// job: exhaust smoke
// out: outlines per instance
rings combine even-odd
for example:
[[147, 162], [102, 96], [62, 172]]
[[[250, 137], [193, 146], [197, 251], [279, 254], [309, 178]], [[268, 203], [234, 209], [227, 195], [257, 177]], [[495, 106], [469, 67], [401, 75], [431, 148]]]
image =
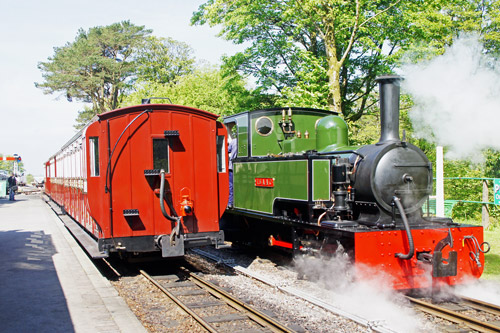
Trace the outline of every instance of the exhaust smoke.
[[454, 41], [453, 45], [447, 48], [444, 54], [422, 64], [407, 65], [402, 68], [405, 79], [402, 83], [403, 87], [413, 98], [415, 104], [410, 113], [416, 136], [430, 140], [439, 145], [448, 147], [447, 158], [452, 159], [468, 159], [474, 162], [483, 162], [482, 151], [489, 148], [500, 150], [500, 63], [484, 53], [483, 45], [479, 40], [479, 36], [469, 34], [460, 37]]

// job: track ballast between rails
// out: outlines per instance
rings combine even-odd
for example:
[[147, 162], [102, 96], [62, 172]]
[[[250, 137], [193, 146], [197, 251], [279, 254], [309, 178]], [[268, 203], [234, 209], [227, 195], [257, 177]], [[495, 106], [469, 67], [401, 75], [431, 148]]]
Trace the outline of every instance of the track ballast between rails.
[[[186, 269], [182, 269], [182, 274], [187, 279], [181, 280], [171, 276], [151, 276], [141, 269], [140, 273], [158, 288], [209, 332], [220, 332], [226, 330], [216, 325], [225, 322], [237, 322], [242, 324], [234, 324], [233, 329], [251, 330], [266, 332], [295, 332], [275, 319], [239, 300], [220, 288], [199, 276], [191, 272]], [[182, 296], [193, 296], [202, 294], [211, 295], [212, 300], [189, 302], [182, 300]], [[200, 308], [218, 307], [216, 316], [204, 316], [199, 314]], [[234, 310], [223, 309], [223, 304]], [[187, 288], [184, 292], [180, 290]]]

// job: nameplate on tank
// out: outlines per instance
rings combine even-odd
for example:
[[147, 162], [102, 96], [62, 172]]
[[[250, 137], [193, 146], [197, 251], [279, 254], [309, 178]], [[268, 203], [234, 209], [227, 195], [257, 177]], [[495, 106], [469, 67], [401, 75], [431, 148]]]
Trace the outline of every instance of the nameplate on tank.
[[255, 178], [255, 186], [258, 187], [266, 187], [270, 188], [274, 187], [274, 178]]

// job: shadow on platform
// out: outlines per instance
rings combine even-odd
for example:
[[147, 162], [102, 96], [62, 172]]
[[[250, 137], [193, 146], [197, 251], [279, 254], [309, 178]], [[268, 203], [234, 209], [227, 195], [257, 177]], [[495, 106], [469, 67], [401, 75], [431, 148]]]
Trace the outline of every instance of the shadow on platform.
[[[0, 332], [75, 332], [66, 301], [52, 258], [56, 252], [51, 235], [47, 235], [42, 231], [33, 231], [12, 230], [8, 231], [0, 231]], [[2, 200], [0, 204], [15, 204], [15, 201]]]
[[6, 206], [15, 204], [21, 201], [31, 200], [30, 199], [30, 198], [26, 196], [19, 196], [19, 198], [16, 194], [16, 197], [14, 201], [10, 201], [7, 196], [6, 198], [0, 197], [0, 209], [2, 206]]

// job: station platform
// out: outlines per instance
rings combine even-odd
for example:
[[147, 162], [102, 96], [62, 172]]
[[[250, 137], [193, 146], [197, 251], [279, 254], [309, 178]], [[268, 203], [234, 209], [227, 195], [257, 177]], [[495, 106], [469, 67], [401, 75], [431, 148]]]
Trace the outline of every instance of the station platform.
[[16, 202], [0, 198], [0, 332], [142, 332], [146, 330], [114, 288], [101, 274], [55, 214], [39, 195], [16, 195]]

